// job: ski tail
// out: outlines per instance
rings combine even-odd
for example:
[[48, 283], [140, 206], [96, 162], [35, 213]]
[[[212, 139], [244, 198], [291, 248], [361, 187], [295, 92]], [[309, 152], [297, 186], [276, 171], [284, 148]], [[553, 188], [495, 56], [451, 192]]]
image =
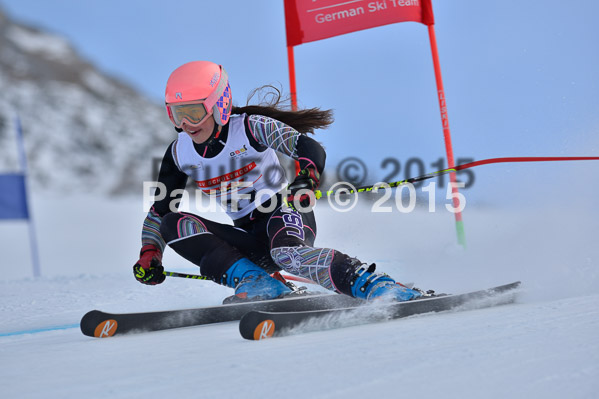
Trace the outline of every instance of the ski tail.
[[92, 310], [84, 315], [80, 323], [80, 328], [83, 334], [87, 336], [101, 338], [113, 336], [116, 332], [118, 328], [118, 322], [103, 312], [96, 310]]
[[252, 310], [275, 311], [296, 311], [351, 307], [361, 303], [361, 300], [338, 294], [313, 294], [297, 291], [279, 299], [256, 301], [243, 301], [218, 306], [151, 312], [117, 314], [119, 313], [108, 313], [95, 310], [89, 312], [82, 317], [80, 325], [82, 333], [87, 336], [101, 338], [124, 334], [155, 331], [239, 320], [243, 315]]

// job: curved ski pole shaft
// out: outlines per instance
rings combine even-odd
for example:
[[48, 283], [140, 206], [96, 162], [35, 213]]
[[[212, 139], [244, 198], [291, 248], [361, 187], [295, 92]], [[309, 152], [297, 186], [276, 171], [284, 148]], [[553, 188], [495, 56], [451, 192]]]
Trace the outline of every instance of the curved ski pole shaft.
[[320, 190], [315, 190], [315, 196], [317, 200], [323, 197], [328, 197], [338, 192], [345, 194], [351, 194], [365, 192], [370, 192], [380, 188], [392, 188], [407, 184], [421, 181], [457, 171], [458, 167], [453, 168], [445, 169], [416, 177], [410, 178], [404, 180], [392, 182], [380, 182], [373, 185], [360, 187], [353, 189], [347, 189], [343, 188], [338, 190], [331, 190], [324, 192]]
[[331, 190], [324, 192], [319, 190], [315, 191], [316, 200], [324, 197], [328, 197], [338, 192], [344, 194], [349, 194], [372, 191], [378, 188], [390, 187], [391, 188], [432, 178], [442, 175], [486, 164], [501, 163], [528, 162], [544, 162], [567, 161], [578, 161], [599, 160], [599, 157], [581, 156], [583, 157], [509, 157], [485, 159], [455, 166], [454, 168], [450, 168], [437, 171], [416, 177], [394, 182], [381, 182], [374, 185], [360, 187], [353, 189], [342, 188], [338, 190]]
[[[200, 275], [183, 273], [167, 271], [164, 271], [164, 275], [168, 277], [175, 277], [192, 279], [201, 280], [212, 280], [208, 277]], [[290, 280], [310, 284], [317, 284], [311, 280], [297, 276], [291, 275], [280, 275], [283, 279]]]

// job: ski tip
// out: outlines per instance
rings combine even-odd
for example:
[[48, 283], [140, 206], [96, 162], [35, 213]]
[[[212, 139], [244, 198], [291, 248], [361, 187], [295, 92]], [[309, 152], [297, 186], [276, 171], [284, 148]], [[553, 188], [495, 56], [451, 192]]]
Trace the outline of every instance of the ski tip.
[[116, 333], [118, 326], [117, 320], [107, 318], [103, 312], [96, 310], [92, 310], [83, 316], [80, 323], [80, 328], [83, 334], [87, 336], [99, 338], [111, 337]]
[[242, 317], [239, 324], [240, 333], [243, 338], [250, 340], [260, 340], [272, 337], [275, 332], [276, 328], [274, 321], [264, 317], [261, 312], [249, 312]]

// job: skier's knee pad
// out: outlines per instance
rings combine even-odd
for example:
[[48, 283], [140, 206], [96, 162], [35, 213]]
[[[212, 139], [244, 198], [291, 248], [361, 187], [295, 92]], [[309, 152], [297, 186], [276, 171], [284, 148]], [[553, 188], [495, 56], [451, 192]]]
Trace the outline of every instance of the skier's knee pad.
[[276, 264], [288, 273], [308, 278], [326, 288], [333, 290], [334, 286], [332, 285], [329, 273], [329, 269], [334, 257], [335, 253], [334, 249], [322, 248], [316, 248], [308, 246], [298, 246], [296, 247], [279, 247], [271, 249], [271, 256]]
[[208, 232], [208, 230], [199, 217], [189, 214], [172, 212], [166, 215], [162, 218], [160, 229], [161, 234], [164, 240], [170, 245], [171, 242], [184, 238]]
[[170, 247], [181, 256], [200, 267], [201, 274], [219, 282], [223, 273], [233, 264], [244, 256], [235, 248], [219, 237], [210, 232], [201, 217], [192, 214], [172, 212], [166, 215], [161, 219], [160, 231], [163, 238]]
[[287, 272], [293, 274], [298, 275], [300, 274], [300, 270], [304, 262], [302, 254], [309, 247], [280, 247], [271, 249], [270, 253], [273, 260], [277, 265]]

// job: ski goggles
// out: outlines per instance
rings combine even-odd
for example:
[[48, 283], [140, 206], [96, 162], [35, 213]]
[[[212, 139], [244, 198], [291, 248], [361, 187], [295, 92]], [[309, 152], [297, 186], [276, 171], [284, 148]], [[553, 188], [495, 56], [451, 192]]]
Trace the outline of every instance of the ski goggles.
[[188, 103], [167, 104], [167, 110], [171, 120], [176, 127], [180, 128], [185, 120], [188, 124], [196, 126], [204, 122], [211, 114], [206, 107], [206, 100], [197, 101]]

